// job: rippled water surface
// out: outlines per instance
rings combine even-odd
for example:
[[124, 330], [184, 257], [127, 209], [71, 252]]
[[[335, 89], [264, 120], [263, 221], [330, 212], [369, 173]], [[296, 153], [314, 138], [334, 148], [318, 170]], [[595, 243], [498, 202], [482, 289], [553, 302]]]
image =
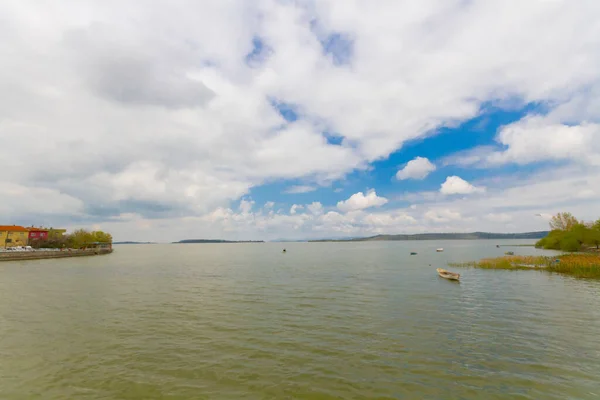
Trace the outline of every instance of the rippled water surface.
[[[415, 398], [466, 399], [599, 399], [600, 391], [600, 282], [581, 280], [535, 271], [503, 271], [463, 269], [461, 284], [438, 278], [434, 269], [450, 261], [465, 261], [503, 253], [508, 248], [495, 248], [496, 241], [457, 241], [453, 242], [402, 242], [170, 245], [142, 245], [120, 246], [109, 256], [0, 264], [0, 399], [410, 399]], [[510, 248], [520, 255], [539, 252], [531, 247]], [[435, 253], [435, 247], [445, 247], [444, 253]]]

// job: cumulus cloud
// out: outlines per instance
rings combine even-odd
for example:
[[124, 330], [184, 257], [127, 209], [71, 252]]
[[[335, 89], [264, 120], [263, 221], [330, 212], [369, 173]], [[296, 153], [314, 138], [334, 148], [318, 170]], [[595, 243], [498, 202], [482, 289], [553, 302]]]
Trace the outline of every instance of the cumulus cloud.
[[578, 125], [567, 124], [557, 120], [557, 112], [546, 116], [533, 115], [503, 127], [496, 136], [496, 140], [503, 150], [499, 150], [492, 146], [478, 147], [446, 158], [445, 163], [464, 166], [475, 165], [481, 167], [493, 167], [510, 163], [521, 165], [546, 161], [565, 161], [573, 163], [595, 166], [600, 166], [600, 123], [583, 122]]
[[411, 179], [416, 179], [421, 180], [425, 178], [432, 172], [436, 170], [436, 166], [432, 163], [426, 158], [422, 157], [416, 157], [416, 158], [408, 162], [405, 167], [397, 172], [396, 178], [400, 180]]
[[369, 190], [365, 196], [363, 192], [359, 192], [353, 195], [345, 201], [341, 201], [337, 203], [337, 208], [344, 212], [354, 211], [366, 209], [372, 207], [378, 207], [384, 205], [389, 201], [386, 198], [377, 196], [375, 190]]
[[485, 188], [481, 187], [476, 187], [468, 182], [457, 176], [449, 176], [444, 183], [443, 182], [440, 188], [440, 193], [445, 195], [460, 194], [465, 194], [480, 193], [485, 191]]
[[293, 204], [290, 209], [289, 213], [292, 215], [296, 214], [297, 210], [303, 209], [304, 207], [305, 206], [294, 204]]
[[242, 199], [240, 202], [239, 209], [242, 213], [247, 214], [251, 211], [255, 203], [254, 201], [250, 200]]
[[579, 162], [600, 166], [600, 124], [583, 123], [576, 126], [571, 126], [552, 122], [545, 118], [536, 116], [527, 118], [505, 127], [500, 131], [497, 140], [508, 149], [490, 154], [487, 161], [491, 164], [501, 164], [510, 162], [518, 164], [525, 164], [538, 161], [569, 159]]
[[318, 215], [322, 214], [324, 209], [323, 205], [319, 202], [314, 202], [312, 203], [307, 205], [306, 208], [314, 215]]

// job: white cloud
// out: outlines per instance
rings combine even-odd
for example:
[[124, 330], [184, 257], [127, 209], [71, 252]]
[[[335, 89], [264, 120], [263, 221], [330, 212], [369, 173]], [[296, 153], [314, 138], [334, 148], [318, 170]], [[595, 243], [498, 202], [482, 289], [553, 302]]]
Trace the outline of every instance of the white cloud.
[[546, 116], [533, 115], [503, 127], [495, 139], [505, 149], [500, 151], [491, 146], [476, 148], [446, 158], [445, 163], [464, 166], [475, 165], [482, 167], [491, 167], [511, 163], [521, 165], [544, 161], [567, 161], [572, 163], [596, 166], [600, 166], [600, 124], [596, 123], [583, 122], [578, 125], [570, 125], [557, 120], [558, 113], [554, 112]]
[[486, 215], [483, 217], [489, 221], [494, 222], [504, 223], [509, 222], [513, 220], [512, 216], [506, 213], [490, 213]]
[[312, 186], [304, 185], [299, 185], [297, 186], [293, 186], [285, 190], [284, 193], [291, 194], [307, 193], [312, 192], [316, 190], [316, 187]]
[[354, 194], [349, 198], [347, 200], [338, 202], [337, 204], [337, 208], [344, 212], [354, 211], [361, 210], [372, 207], [378, 207], [385, 204], [389, 201], [385, 198], [377, 196], [375, 190], [368, 191], [366, 196], [361, 192]]
[[427, 211], [424, 215], [424, 219], [430, 220], [434, 222], [443, 222], [456, 221], [461, 219], [462, 217], [461, 213], [459, 212], [448, 209], [432, 209]]
[[511, 179], [498, 181], [485, 192], [478, 196], [465, 199], [448, 197], [426, 200], [415, 209], [411, 207], [374, 212], [367, 210], [352, 211], [345, 213], [334, 211], [323, 212], [324, 207], [318, 202], [305, 206], [310, 212], [291, 214], [266, 212], [263, 208], [246, 213], [226, 208], [219, 208], [205, 216], [168, 219], [145, 219], [138, 215], [124, 215], [118, 220], [112, 220], [101, 224], [102, 228], [114, 232], [116, 238], [125, 239], [134, 236], [140, 240], [176, 240], [193, 237], [206, 237], [240, 239], [314, 238], [340, 236], [366, 236], [378, 234], [437, 232], [518, 232], [547, 230], [550, 217], [560, 211], [572, 211], [579, 219], [594, 220], [598, 218], [597, 203], [594, 198], [574, 197], [573, 193], [580, 192], [592, 187], [600, 187], [600, 172], [581, 169], [563, 168], [547, 173], [537, 173], [524, 180]]
[[[81, 215], [84, 210], [84, 205], [82, 201], [78, 199], [56, 190], [44, 188], [33, 188], [25, 185], [2, 182], [0, 180], [0, 193], [2, 193], [0, 204], [0, 216], [5, 216], [16, 215], [15, 210], [17, 210], [24, 215], [30, 215], [42, 218], [46, 221], [51, 220], [51, 215]], [[26, 225], [34, 222], [28, 217]], [[10, 222], [19, 223], [16, 219]], [[36, 226], [41, 223], [35, 223]]]
[[527, 118], [516, 123], [504, 127], [500, 132], [497, 139], [502, 145], [506, 146], [507, 150], [490, 154], [487, 161], [491, 164], [500, 164], [510, 162], [520, 164], [525, 164], [537, 161], [569, 159], [575, 161], [600, 166], [600, 124], [583, 123], [577, 126], [570, 126], [558, 123], [553, 123], [545, 118], [536, 116]]
[[240, 201], [239, 210], [244, 214], [249, 214], [252, 209], [255, 203], [254, 201], [250, 200], [243, 199]]
[[[300, 180], [309, 186], [332, 182], [400, 149], [407, 141], [423, 139], [441, 127], [455, 124], [478, 114], [481, 104], [519, 98], [525, 103], [538, 102], [553, 108], [546, 119], [530, 118], [505, 128], [498, 136], [506, 150], [490, 155], [488, 162], [531, 162], [547, 158], [597, 166], [598, 141], [590, 141], [599, 124], [600, 55], [596, 23], [600, 15], [596, 2], [582, 2], [575, 7], [566, 0], [518, 3], [496, 0], [475, 2], [432, 0], [412, 5], [390, 0], [373, 3], [356, 0], [341, 3], [332, 0], [283, 2], [278, 0], [183, 3], [162, 2], [120, 4], [83, 0], [72, 3], [23, 0], [0, 2], [2, 44], [0, 78], [0, 159], [10, 173], [0, 176], [0, 187], [21, 186], [24, 194], [14, 197], [26, 205], [26, 193], [41, 193], [71, 206], [49, 205], [45, 213], [66, 221], [99, 223], [135, 213], [141, 217], [129, 226], [115, 225], [123, 232], [147, 232], [160, 223], [171, 227], [183, 217], [202, 218], [227, 209], [255, 187], [272, 181]], [[325, 55], [321, 43], [335, 32], [351, 38], [349, 54]], [[271, 104], [272, 99], [294, 106], [301, 118], [288, 123]], [[0, 218], [29, 219], [28, 207], [0, 207]], [[295, 229], [299, 221], [288, 216], [277, 219], [278, 229]], [[227, 232], [244, 219], [227, 213]], [[262, 39], [264, 52], [253, 55], [253, 37]], [[332, 145], [323, 132], [336, 132], [344, 140]], [[563, 183], [570, 187], [581, 178], [573, 175]], [[346, 59], [350, 65], [335, 65], [334, 59]], [[244, 213], [253, 216], [252, 205], [245, 204]], [[197, 224], [180, 224], [194, 233]]]
[[323, 213], [323, 209], [324, 209], [321, 203], [319, 202], [314, 202], [306, 206], [306, 207], [311, 213], [315, 215], [319, 215]]
[[275, 205], [276, 204], [272, 201], [267, 201], [264, 205], [264, 209], [267, 210], [272, 210]]
[[292, 215], [296, 214], [297, 210], [299, 210], [305, 208], [301, 205], [293, 204], [290, 209], [289, 213]]
[[449, 176], [444, 183], [443, 182], [440, 188], [440, 193], [445, 195], [460, 194], [465, 194], [480, 193], [485, 191], [485, 188], [481, 187], [476, 187], [468, 182], [457, 176]]
[[403, 212], [394, 212], [390, 213], [371, 213], [365, 216], [361, 221], [372, 228], [389, 227], [395, 227], [399, 231], [417, 222], [415, 218]]
[[421, 180], [425, 178], [432, 172], [436, 170], [436, 166], [432, 163], [426, 158], [420, 157], [416, 157], [416, 158], [408, 162], [405, 167], [397, 172], [396, 178], [400, 180], [411, 179], [416, 179]]

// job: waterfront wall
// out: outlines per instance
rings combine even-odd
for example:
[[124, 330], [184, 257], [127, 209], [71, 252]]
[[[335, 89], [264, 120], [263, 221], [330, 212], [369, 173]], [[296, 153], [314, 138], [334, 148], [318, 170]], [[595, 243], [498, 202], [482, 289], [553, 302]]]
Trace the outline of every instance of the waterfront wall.
[[87, 249], [85, 250], [75, 250], [67, 251], [69, 250], [57, 251], [44, 251], [0, 252], [0, 261], [12, 261], [35, 260], [41, 259], [62, 258], [75, 257], [99, 255], [103, 255], [112, 253], [113, 249]]

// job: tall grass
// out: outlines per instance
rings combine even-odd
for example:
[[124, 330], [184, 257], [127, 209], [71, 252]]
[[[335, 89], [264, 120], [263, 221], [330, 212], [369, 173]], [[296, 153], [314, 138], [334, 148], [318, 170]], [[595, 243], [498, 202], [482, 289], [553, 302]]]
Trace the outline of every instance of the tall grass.
[[449, 265], [460, 267], [471, 267], [487, 269], [504, 269], [513, 270], [536, 269], [544, 269], [553, 272], [562, 273], [581, 278], [593, 278], [600, 279], [600, 254], [575, 253], [552, 257], [538, 256], [508, 256], [493, 258], [487, 258], [476, 262], [460, 263], [454, 263]]

